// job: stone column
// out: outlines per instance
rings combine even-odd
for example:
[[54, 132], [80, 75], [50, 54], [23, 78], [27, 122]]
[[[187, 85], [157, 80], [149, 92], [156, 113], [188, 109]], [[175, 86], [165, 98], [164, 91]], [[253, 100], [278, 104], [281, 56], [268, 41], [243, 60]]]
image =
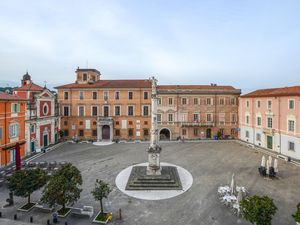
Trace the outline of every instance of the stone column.
[[150, 79], [152, 83], [151, 108], [151, 135], [150, 146], [147, 151], [148, 153], [148, 158], [147, 175], [160, 175], [161, 173], [160, 160], [160, 156], [161, 148], [158, 144], [158, 139], [157, 118], [157, 90], [156, 92], [157, 81], [154, 77], [150, 78]]
[[114, 140], [113, 139], [113, 126], [114, 125], [110, 124], [110, 141]]
[[98, 122], [97, 127], [97, 142], [103, 141], [102, 140], [102, 127]]

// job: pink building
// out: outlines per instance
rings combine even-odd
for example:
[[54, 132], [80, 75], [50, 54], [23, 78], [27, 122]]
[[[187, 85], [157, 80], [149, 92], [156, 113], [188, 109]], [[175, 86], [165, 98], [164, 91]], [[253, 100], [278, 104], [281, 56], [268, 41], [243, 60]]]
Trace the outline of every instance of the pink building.
[[279, 154], [291, 157], [296, 159], [300, 159], [300, 128], [299, 124], [300, 112], [300, 86], [293, 86], [295, 87], [290, 87], [267, 89], [258, 90], [242, 96], [240, 97], [239, 114], [240, 139], [250, 143], [273, 151]]
[[49, 90], [45, 86], [44, 88], [36, 84], [31, 80], [31, 76], [27, 73], [26, 73], [21, 81], [21, 87], [14, 89], [14, 94], [23, 98], [27, 99], [26, 110], [25, 134], [26, 142], [26, 154], [28, 155], [34, 152], [38, 152], [43, 148], [58, 141], [58, 124], [59, 126], [58, 110], [57, 112], [58, 107], [55, 95]]

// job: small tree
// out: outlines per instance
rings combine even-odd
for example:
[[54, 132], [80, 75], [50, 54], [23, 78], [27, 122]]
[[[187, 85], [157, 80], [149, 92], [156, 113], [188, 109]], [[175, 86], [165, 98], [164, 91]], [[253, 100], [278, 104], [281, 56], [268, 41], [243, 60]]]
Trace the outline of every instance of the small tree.
[[250, 196], [243, 198], [243, 199], [240, 204], [241, 210], [243, 215], [245, 219], [253, 224], [260, 225], [271, 225], [272, 218], [275, 214], [277, 210], [277, 208], [273, 202], [273, 200], [267, 196], [261, 196], [263, 197], [257, 196]]
[[26, 170], [21, 170], [14, 172], [12, 176], [9, 179], [8, 187], [10, 191], [11, 191], [17, 196], [26, 198], [27, 196], [28, 200], [28, 204], [32, 203], [30, 197], [32, 193], [45, 185], [47, 180], [46, 172], [42, 170], [39, 168], [36, 169]]
[[74, 166], [70, 162], [64, 165], [51, 177], [42, 194], [42, 202], [47, 203], [52, 207], [56, 204], [62, 205], [62, 209], [64, 212], [67, 204], [72, 204], [80, 198], [80, 194], [82, 190], [78, 187], [82, 184], [82, 177], [80, 171]]
[[96, 200], [100, 201], [101, 212], [103, 215], [103, 206], [102, 202], [103, 198], [107, 198], [111, 190], [108, 183], [103, 182], [105, 181], [99, 180], [99, 181], [97, 180], [95, 184], [95, 186], [93, 190], [92, 189], [92, 194]]
[[300, 202], [297, 206], [297, 210], [295, 214], [293, 215], [292, 215], [295, 220], [295, 222], [300, 223]]
[[59, 137], [62, 138], [64, 137], [64, 131], [63, 130], [59, 130], [58, 133], [59, 133]]

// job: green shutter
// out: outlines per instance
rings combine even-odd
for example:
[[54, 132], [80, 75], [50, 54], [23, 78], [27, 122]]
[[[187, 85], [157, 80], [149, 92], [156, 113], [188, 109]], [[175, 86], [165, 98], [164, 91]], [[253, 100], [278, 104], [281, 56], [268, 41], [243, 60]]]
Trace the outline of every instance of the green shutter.
[[17, 112], [20, 112], [20, 104], [17, 104]]
[[14, 111], [14, 103], [12, 103], [11, 106], [11, 113], [15, 112]]

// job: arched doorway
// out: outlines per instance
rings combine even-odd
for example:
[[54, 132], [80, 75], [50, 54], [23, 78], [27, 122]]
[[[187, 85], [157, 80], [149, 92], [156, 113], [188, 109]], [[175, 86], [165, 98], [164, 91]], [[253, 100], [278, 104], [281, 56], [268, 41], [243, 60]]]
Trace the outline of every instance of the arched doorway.
[[164, 128], [160, 130], [159, 135], [159, 139], [162, 140], [170, 140], [171, 138], [171, 133], [169, 129], [165, 128]]
[[110, 126], [106, 125], [105, 124], [102, 128], [102, 139], [105, 140], [110, 139]]

